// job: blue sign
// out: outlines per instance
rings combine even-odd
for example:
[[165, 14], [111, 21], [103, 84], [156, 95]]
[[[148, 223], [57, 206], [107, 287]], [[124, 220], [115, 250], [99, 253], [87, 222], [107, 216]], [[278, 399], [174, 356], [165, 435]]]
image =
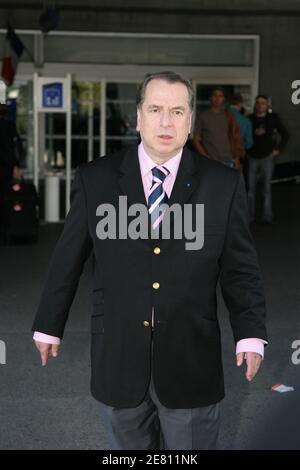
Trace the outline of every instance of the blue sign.
[[49, 83], [45, 85], [42, 86], [42, 106], [45, 108], [62, 108], [63, 106], [63, 84], [58, 82], [54, 83]]

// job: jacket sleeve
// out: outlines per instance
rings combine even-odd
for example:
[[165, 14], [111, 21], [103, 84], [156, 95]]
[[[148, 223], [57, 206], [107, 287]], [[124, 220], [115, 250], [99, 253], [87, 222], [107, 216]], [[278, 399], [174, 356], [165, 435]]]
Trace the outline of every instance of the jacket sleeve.
[[249, 228], [249, 221], [246, 193], [244, 185], [243, 175], [241, 173], [237, 175], [238, 179], [232, 199], [228, 220], [227, 232], [225, 240], [222, 254], [220, 258], [220, 284], [224, 300], [229, 312], [231, 325], [235, 341], [247, 338], [259, 338], [263, 340], [267, 340], [267, 335], [265, 325], [265, 301], [263, 284], [253, 240]]
[[278, 132], [280, 136], [280, 140], [279, 144], [274, 147], [281, 151], [282, 151], [288, 142], [289, 134], [286, 128], [283, 124], [278, 115], [275, 115], [275, 127]]
[[32, 328], [33, 331], [38, 331], [52, 336], [56, 336], [62, 338], [69, 311], [75, 295], [80, 277], [83, 270], [84, 264], [90, 253], [92, 248], [92, 241], [88, 232], [88, 227], [86, 201], [85, 192], [81, 176], [81, 169], [78, 168], [72, 185], [71, 196], [71, 207], [67, 215], [62, 233], [57, 243], [51, 259], [44, 287], [35, 319]]

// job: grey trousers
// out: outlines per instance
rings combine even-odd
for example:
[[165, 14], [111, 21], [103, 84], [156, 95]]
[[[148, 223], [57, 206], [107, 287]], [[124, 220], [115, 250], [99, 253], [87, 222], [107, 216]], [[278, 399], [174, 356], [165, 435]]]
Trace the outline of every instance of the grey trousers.
[[271, 222], [273, 218], [272, 205], [272, 190], [271, 185], [274, 166], [274, 157], [271, 155], [261, 159], [256, 159], [249, 156], [248, 163], [248, 198], [249, 206], [250, 222], [255, 220], [256, 187], [257, 183], [258, 172], [262, 173], [261, 174], [263, 185], [263, 217], [266, 222]]
[[142, 403], [135, 408], [120, 408], [112, 407], [100, 402], [102, 416], [106, 428], [109, 445], [111, 450], [160, 450], [160, 434], [162, 434], [165, 449], [170, 450], [213, 450], [217, 448], [217, 444], [220, 425], [220, 403], [198, 408], [184, 409], [173, 409], [167, 408], [160, 403], [155, 391], [152, 374], [148, 391]]

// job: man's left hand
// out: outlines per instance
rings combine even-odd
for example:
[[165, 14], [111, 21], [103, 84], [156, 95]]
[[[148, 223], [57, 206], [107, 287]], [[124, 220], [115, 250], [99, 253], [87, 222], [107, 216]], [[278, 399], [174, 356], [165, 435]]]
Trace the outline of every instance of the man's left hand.
[[261, 355], [255, 352], [241, 352], [236, 355], [237, 361], [237, 366], [241, 366], [245, 360], [247, 365], [247, 369], [245, 375], [248, 381], [252, 381], [255, 376], [257, 373], [260, 367], [262, 359]]

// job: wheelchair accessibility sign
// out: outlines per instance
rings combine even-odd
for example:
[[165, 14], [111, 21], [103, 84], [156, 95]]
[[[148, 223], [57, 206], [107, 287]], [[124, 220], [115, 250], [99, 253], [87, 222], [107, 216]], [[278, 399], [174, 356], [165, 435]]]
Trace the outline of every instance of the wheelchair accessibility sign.
[[42, 107], [45, 108], [53, 108], [58, 109], [63, 107], [63, 83], [59, 82], [55, 82], [57, 83], [52, 83], [44, 84], [42, 88]]
[[34, 94], [35, 112], [54, 113], [67, 113], [71, 112], [71, 75], [68, 74], [65, 78], [57, 77], [44, 77], [34, 73]]

